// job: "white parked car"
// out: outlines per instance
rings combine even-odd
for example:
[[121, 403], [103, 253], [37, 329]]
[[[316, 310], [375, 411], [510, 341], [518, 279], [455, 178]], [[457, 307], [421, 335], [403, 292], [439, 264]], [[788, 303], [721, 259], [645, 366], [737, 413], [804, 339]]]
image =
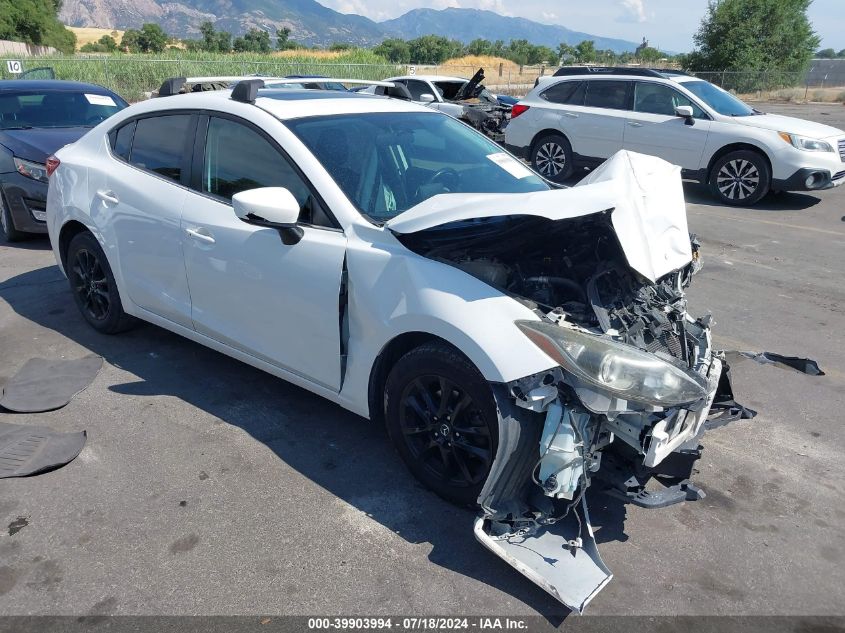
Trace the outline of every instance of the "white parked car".
[[838, 186], [845, 182], [845, 131], [800, 119], [760, 112], [715, 85], [684, 73], [644, 69], [571, 67], [560, 69], [553, 77], [542, 80], [515, 108], [505, 134], [505, 145], [515, 153], [530, 160], [536, 171], [557, 182], [569, 177], [574, 168], [595, 166], [621, 149], [657, 156], [682, 167], [684, 177], [709, 185], [714, 196], [723, 203], [733, 205], [753, 205], [770, 191], [816, 191]]
[[[708, 320], [687, 315], [684, 291], [698, 265], [698, 249], [689, 237], [678, 169], [658, 159], [621, 152], [576, 188], [554, 189], [489, 139], [452, 118], [405, 101], [333, 91], [263, 90], [257, 80], [240, 82], [234, 90], [169, 96], [135, 104], [104, 122], [49, 161], [48, 229], [53, 249], [83, 317], [100, 333], [117, 333], [141, 318], [303, 387], [365, 417], [384, 423], [402, 459], [421, 482], [448, 500], [482, 507], [475, 531], [482, 543], [578, 612], [611, 578], [596, 550], [583, 491], [601, 471], [602, 453], [620, 444], [616, 470], [658, 473], [666, 457], [692, 464], [725, 364], [712, 347]], [[663, 490], [661, 504], [695, 497], [689, 482]], [[649, 493], [628, 486], [630, 500], [648, 506]]]

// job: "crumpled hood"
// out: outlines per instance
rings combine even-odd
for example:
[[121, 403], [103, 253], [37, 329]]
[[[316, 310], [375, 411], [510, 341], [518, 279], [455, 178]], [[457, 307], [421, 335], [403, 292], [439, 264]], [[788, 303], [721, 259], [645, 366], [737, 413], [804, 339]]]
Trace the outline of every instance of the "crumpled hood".
[[819, 139], [845, 136], [845, 131], [826, 125], [797, 118], [773, 114], [764, 114], [744, 117], [735, 117], [734, 122], [751, 127], [766, 129], [778, 132], [784, 132]]
[[44, 164], [46, 158], [68, 144], [75, 142], [91, 129], [90, 127], [69, 127], [67, 128], [41, 128], [6, 130], [0, 130], [0, 144], [5, 145], [14, 155], [24, 159]]
[[414, 233], [452, 222], [491, 217], [530, 215], [556, 220], [576, 218], [612, 209], [612, 223], [629, 265], [635, 270], [653, 282], [668, 273], [686, 266], [692, 258], [680, 168], [658, 158], [622, 150], [614, 155], [573, 188], [518, 194], [443, 194], [432, 197], [387, 222], [385, 226], [397, 234]]

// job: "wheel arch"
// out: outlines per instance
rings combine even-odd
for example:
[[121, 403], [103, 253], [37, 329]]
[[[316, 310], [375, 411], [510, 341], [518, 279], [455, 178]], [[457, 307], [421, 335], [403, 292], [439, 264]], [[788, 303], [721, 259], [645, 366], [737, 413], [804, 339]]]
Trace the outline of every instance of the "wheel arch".
[[67, 255], [70, 243], [75, 236], [84, 232], [88, 232], [97, 237], [94, 233], [88, 226], [77, 220], [69, 220], [60, 229], [58, 242], [59, 252], [62, 267], [66, 272], [67, 260]]
[[383, 394], [386, 381], [391, 370], [402, 356], [414, 349], [428, 343], [440, 343], [453, 349], [466, 358], [468, 362], [478, 369], [477, 364], [455, 345], [442, 337], [428, 332], [418, 331], [409, 331], [395, 336], [384, 345], [371, 366], [368, 384], [368, 399], [369, 419], [379, 424], [385, 424], [383, 401]]
[[765, 160], [769, 169], [770, 177], [772, 176], [772, 161], [767, 152], [760, 146], [745, 142], [739, 142], [726, 145], [718, 149], [711, 157], [708, 164], [705, 176], [706, 180], [705, 183], [710, 183], [713, 169], [717, 161], [728, 154], [737, 151], [750, 151], [761, 155]]
[[566, 139], [571, 148], [572, 145], [571, 140], [565, 132], [559, 129], [549, 128], [545, 128], [534, 135], [528, 148], [529, 155], [528, 153], [529, 160], [537, 144], [544, 136], [551, 135], [556, 135], [561, 136]]

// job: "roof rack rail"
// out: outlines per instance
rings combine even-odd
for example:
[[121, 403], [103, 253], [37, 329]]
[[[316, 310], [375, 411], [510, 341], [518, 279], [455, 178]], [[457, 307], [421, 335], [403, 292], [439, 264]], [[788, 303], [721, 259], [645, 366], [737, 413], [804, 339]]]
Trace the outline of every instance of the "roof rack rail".
[[232, 91], [231, 99], [239, 102], [251, 104], [255, 102], [259, 89], [264, 87], [265, 83], [263, 79], [245, 79], [237, 83]]
[[684, 71], [679, 69], [665, 68], [651, 68], [648, 70], [652, 70], [661, 74], [666, 75], [691, 76], [690, 74]]
[[171, 96], [180, 93], [186, 82], [186, 78], [182, 77], [168, 78], [163, 82], [158, 92], [158, 97]]
[[200, 92], [204, 91], [228, 89], [233, 84], [249, 79], [263, 79], [267, 80], [276, 78], [257, 76], [203, 76], [199, 77], [175, 77], [166, 79], [162, 84], [157, 93], [152, 93], [152, 96], [164, 97], [191, 92]]
[[647, 68], [627, 67], [611, 67], [589, 66], [569, 66], [559, 68], [553, 75], [557, 77], [562, 76], [593, 75], [598, 75], [607, 74], [632, 76], [663, 77], [662, 73], [656, 70]]

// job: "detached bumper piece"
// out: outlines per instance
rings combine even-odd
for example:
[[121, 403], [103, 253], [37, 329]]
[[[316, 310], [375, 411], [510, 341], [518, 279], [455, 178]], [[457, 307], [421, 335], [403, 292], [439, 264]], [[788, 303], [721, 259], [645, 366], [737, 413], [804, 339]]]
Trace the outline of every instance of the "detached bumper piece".
[[532, 581], [575, 612], [581, 614], [591, 600], [612, 578], [612, 574], [600, 557], [593, 534], [586, 503], [582, 496], [579, 507], [574, 506], [563, 520], [553, 524], [527, 526], [514, 532], [508, 532], [508, 525], [480, 517], [476, 520], [474, 532], [477, 539], [486, 547]]
[[645, 467], [633, 449], [621, 443], [615, 443], [603, 452], [602, 467], [593, 477], [594, 482], [600, 486], [601, 492], [643, 508], [662, 508], [687, 501], [698, 501], [706, 496], [705, 492], [691, 481], [695, 463], [701, 457], [702, 448], [696, 439], [690, 441], [689, 446], [672, 453], [655, 467]]

